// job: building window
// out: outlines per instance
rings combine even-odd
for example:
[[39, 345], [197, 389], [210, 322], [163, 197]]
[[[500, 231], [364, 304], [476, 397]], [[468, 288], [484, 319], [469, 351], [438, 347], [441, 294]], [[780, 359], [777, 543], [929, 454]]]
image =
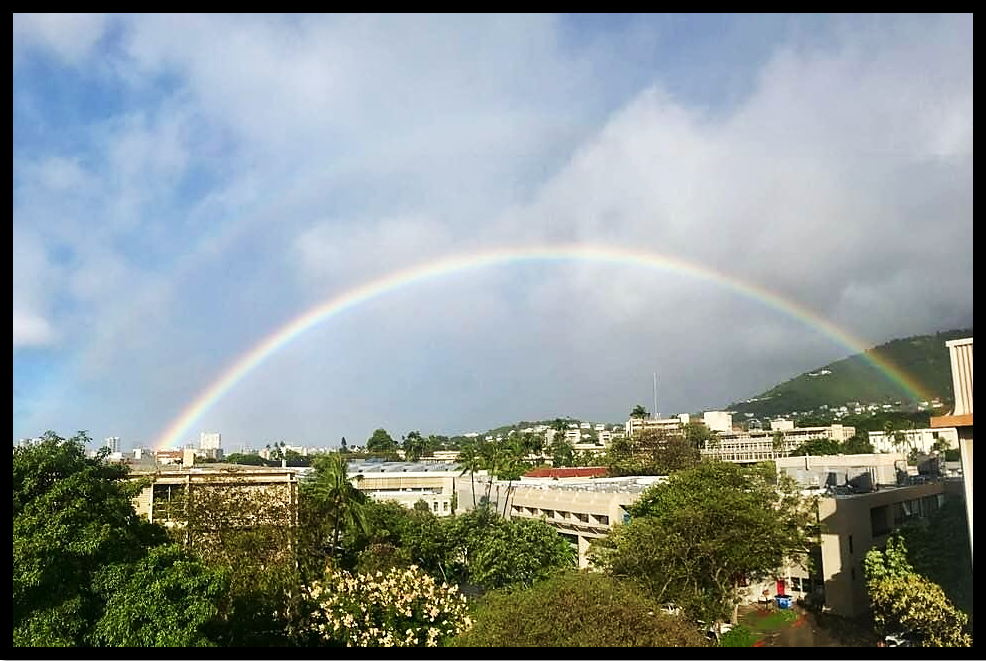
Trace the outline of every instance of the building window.
[[546, 510], [542, 510], [542, 515], [549, 519], [550, 519], [554, 518], [555, 514], [553, 510], [547, 509]]
[[848, 542], [849, 552], [851, 554], [853, 554], [853, 536], [850, 534], [848, 538]]
[[875, 537], [888, 534], [891, 530], [888, 520], [889, 516], [889, 505], [885, 505], [877, 507], [871, 508], [870, 512], [871, 524], [871, 532], [873, 537]]
[[856, 571], [855, 567], [852, 567], [851, 570], [851, 578], [854, 582], [856, 579]]
[[609, 523], [609, 516], [607, 515], [597, 515], [596, 517], [599, 523], [603, 525], [608, 525]]

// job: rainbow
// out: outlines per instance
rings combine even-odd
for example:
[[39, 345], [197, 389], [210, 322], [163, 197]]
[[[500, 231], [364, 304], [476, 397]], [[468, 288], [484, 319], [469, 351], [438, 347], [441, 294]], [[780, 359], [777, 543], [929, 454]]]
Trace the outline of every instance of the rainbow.
[[[450, 256], [396, 272], [360, 285], [314, 306], [279, 328], [233, 361], [220, 376], [199, 393], [167, 427], [154, 444], [159, 449], [177, 446], [197, 421], [240, 382], [272, 355], [312, 328], [363, 303], [421, 282], [480, 268], [529, 261], [578, 261], [635, 266], [675, 273], [718, 285], [761, 302], [808, 325], [855, 353], [865, 352], [869, 347], [805, 307], [761, 287], [740, 281], [714, 269], [690, 263], [682, 259], [639, 250], [592, 244], [572, 244], [556, 246], [497, 248]], [[874, 367], [916, 399], [929, 399], [923, 388], [908, 375], [885, 359], [864, 353]]]

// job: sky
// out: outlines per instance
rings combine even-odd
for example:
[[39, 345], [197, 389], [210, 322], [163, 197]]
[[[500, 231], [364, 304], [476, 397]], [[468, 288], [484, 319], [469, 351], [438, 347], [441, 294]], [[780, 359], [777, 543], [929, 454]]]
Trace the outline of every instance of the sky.
[[[868, 347], [896, 338], [973, 325], [973, 16], [687, 15], [187, 16], [143, 15], [13, 15], [13, 438], [87, 430], [95, 440], [119, 435], [122, 447], [151, 447], [192, 402], [244, 354], [312, 307], [392, 273], [483, 250], [586, 245], [637, 251], [723, 273], [730, 281], [785, 298]], [[658, 412], [664, 415], [720, 408], [859, 350], [742, 290], [676, 270], [580, 260], [528, 260], [459, 271], [382, 293], [327, 319], [273, 353], [187, 426], [180, 442], [196, 442], [200, 431], [220, 431], [226, 451], [278, 441], [315, 446], [362, 443], [375, 430], [453, 434], [560, 416], [616, 423], [637, 403], [653, 409], [653, 374], [658, 374]]]

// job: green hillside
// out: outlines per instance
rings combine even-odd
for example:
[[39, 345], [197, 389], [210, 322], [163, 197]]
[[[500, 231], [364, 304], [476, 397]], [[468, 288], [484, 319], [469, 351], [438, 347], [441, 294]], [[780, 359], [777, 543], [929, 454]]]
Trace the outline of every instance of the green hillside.
[[924, 388], [930, 398], [938, 397], [943, 403], [950, 404], [953, 400], [950, 363], [945, 341], [972, 336], [974, 331], [969, 328], [893, 340], [869, 350], [864, 354], [857, 354], [796, 377], [744, 402], [731, 403], [727, 409], [740, 413], [750, 413], [761, 417], [816, 410], [823, 405], [830, 407], [844, 405], [851, 402], [913, 406], [919, 402], [864, 356], [887, 362], [904, 372]]

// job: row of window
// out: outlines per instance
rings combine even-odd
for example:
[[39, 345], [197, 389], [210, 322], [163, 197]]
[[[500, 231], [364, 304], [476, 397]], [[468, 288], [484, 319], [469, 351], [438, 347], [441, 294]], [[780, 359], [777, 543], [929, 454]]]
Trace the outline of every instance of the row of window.
[[580, 512], [572, 512], [549, 509], [545, 509], [516, 505], [512, 505], [512, 513], [519, 516], [544, 517], [549, 520], [556, 520], [576, 522], [586, 524], [609, 525], [609, 516], [601, 514], [592, 514]]

